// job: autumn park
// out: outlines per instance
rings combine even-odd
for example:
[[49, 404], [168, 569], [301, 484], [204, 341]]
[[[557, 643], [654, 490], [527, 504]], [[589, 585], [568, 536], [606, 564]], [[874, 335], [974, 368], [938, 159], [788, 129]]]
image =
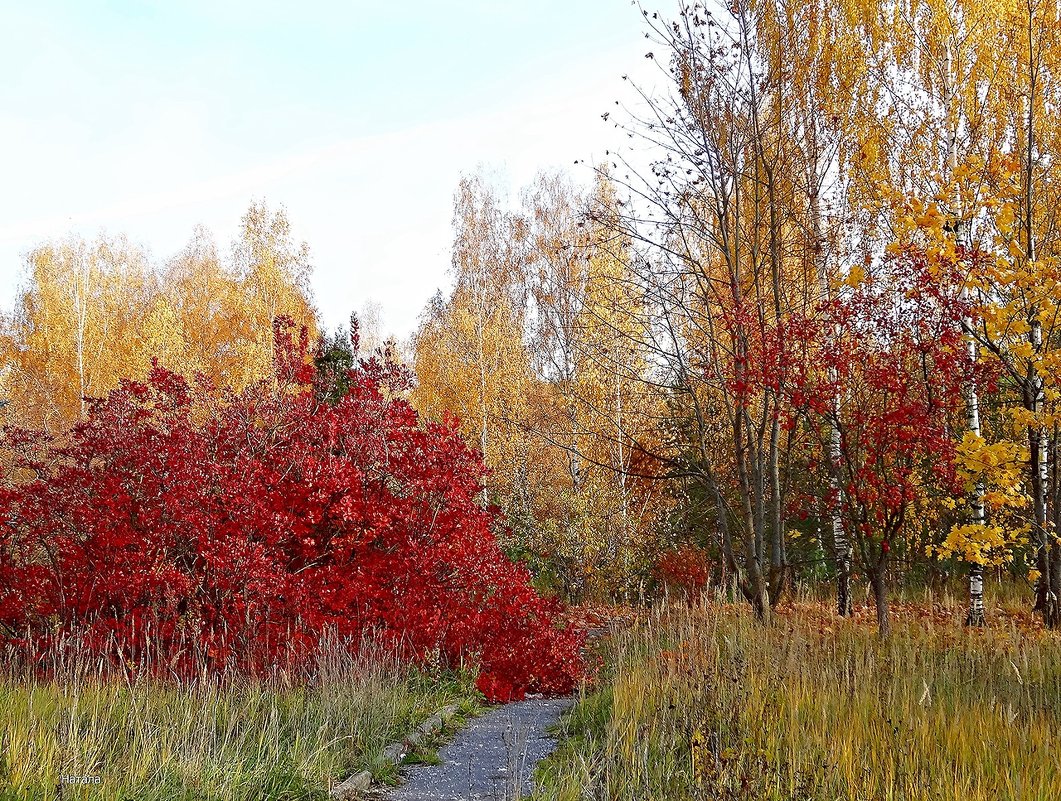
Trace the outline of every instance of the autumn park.
[[[676, 0], [653, 6], [608, 1], [570, 10], [571, 43], [528, 70], [521, 60], [562, 30], [567, 10], [470, 9], [391, 11], [299, 11], [257, 3], [252, 12], [144, 10], [129, 48], [86, 48], [84, 75], [114, 67], [115, 92], [192, 93], [159, 118], [184, 133], [165, 140], [165, 155], [107, 144], [73, 111], [0, 91], [15, 139], [42, 156], [4, 156], [11, 223], [0, 234], [8, 294], [0, 332], [0, 799], [408, 800], [1057, 801], [1061, 798], [1061, 56], [1061, 4], [1055, 0]], [[316, 119], [314, 80], [371, 84], [342, 37], [368, 31], [381, 82], [412, 76], [396, 94], [425, 117], [403, 129], [253, 166], [274, 143], [348, 122], [332, 108]], [[65, 209], [63, 182], [29, 180], [64, 152], [34, 121], [47, 107], [69, 116], [68, 142], [124, 165], [82, 217]], [[252, 166], [214, 180], [207, 108], [214, 79], [221, 108], [254, 108], [258, 90], [274, 98], [228, 156]], [[569, 82], [590, 64], [595, 39], [622, 42], [620, 67], [554, 109], [509, 80]], [[183, 147], [196, 149], [204, 181], [176, 194], [112, 203], [154, 162], [180, 179]], [[127, 17], [91, 26], [73, 7], [43, 18], [27, 6], [18, 30], [89, 31], [102, 43]], [[509, 103], [466, 119], [430, 106], [446, 80], [452, 92]], [[258, 38], [275, 62], [210, 61], [221, 40], [246, 54]], [[151, 51], [163, 67], [126, 82], [125, 61]], [[42, 60], [15, 77], [45, 94], [51, 81]], [[97, 171], [87, 159], [63, 178], [74, 192]], [[497, 59], [497, 82], [478, 84], [486, 52]], [[514, 182], [489, 164], [492, 153], [514, 160]]]

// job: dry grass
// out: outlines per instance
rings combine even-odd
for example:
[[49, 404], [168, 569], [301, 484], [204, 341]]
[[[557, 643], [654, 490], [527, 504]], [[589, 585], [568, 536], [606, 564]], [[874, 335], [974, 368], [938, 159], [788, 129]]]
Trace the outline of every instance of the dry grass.
[[782, 612], [772, 626], [764, 628], [740, 607], [660, 608], [639, 624], [614, 635], [599, 688], [587, 694], [566, 722], [569, 739], [542, 771], [548, 786], [542, 797], [560, 799], [845, 799], [951, 799], [965, 801], [1056, 801], [1061, 798], [1061, 777], [1055, 749], [1061, 718], [1061, 639], [1031, 626], [1024, 612], [994, 614], [988, 630], [967, 632], [960, 626], [961, 604], [943, 599], [900, 602], [891, 639], [881, 642], [873, 632], [872, 609], [862, 607], [854, 621], [837, 621], [825, 604], [803, 599]]
[[[329, 649], [316, 665], [295, 675], [279, 673], [269, 679], [205, 678], [197, 681], [129, 680], [113, 675], [86, 675], [83, 669], [48, 681], [34, 680], [12, 670], [0, 675], [0, 799], [226, 799], [325, 799], [331, 783], [358, 769], [387, 770], [379, 756], [383, 748], [447, 703], [463, 702], [470, 710], [475, 693], [469, 677], [442, 674], [431, 676], [405, 668], [380, 655], [352, 656], [341, 648]], [[72, 783], [62, 777], [87, 778], [88, 784]]]

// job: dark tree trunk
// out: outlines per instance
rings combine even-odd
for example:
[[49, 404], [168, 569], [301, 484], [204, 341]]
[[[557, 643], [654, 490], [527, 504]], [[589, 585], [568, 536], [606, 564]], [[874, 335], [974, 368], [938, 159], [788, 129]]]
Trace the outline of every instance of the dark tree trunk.
[[842, 617], [850, 617], [853, 613], [853, 607], [851, 591], [851, 561], [848, 553], [838, 556], [837, 563], [837, 613]]
[[890, 626], [888, 602], [883, 566], [873, 571], [870, 578], [873, 592], [879, 635], [883, 638], [890, 635]]

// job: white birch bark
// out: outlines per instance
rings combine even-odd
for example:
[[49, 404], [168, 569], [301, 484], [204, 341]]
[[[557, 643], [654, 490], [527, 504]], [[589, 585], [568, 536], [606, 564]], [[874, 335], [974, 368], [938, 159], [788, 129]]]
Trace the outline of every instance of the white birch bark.
[[[832, 529], [833, 543], [837, 561], [837, 610], [839, 615], [846, 617], [853, 613], [850, 583], [852, 556], [852, 548], [845, 529], [841, 513], [843, 498], [839, 480], [841, 457], [841, 432], [837, 422], [840, 411], [840, 400], [838, 391], [832, 399], [834, 420], [830, 422], [830, 459], [831, 463], [830, 486], [833, 501], [832, 510]], [[830, 368], [830, 378], [835, 384], [837, 377], [835, 368]]]
[[[985, 622], [983, 591], [984, 565], [980, 562], [974, 562], [970, 565], [969, 584], [969, 606], [965, 625], [974, 626], [983, 626]], [[978, 391], [975, 381], [971, 378], [966, 387], [967, 425], [969, 431], [976, 437], [981, 437]], [[970, 503], [970, 520], [973, 525], [980, 526], [985, 525], [986, 517], [984, 500], [985, 486], [983, 481], [979, 480], [975, 485]], [[966, 348], [970, 363], [975, 363], [977, 356], [976, 342], [972, 334], [972, 319], [967, 317], [962, 320], [965, 331]], [[971, 225], [969, 221], [960, 221], [957, 225], [957, 237], [958, 245], [967, 252], [971, 247]]]

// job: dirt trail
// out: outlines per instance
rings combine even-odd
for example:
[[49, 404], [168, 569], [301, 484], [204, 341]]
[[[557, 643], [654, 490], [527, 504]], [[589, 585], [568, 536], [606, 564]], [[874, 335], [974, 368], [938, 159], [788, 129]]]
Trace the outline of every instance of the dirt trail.
[[510, 801], [533, 791], [533, 772], [536, 765], [552, 751], [556, 744], [547, 730], [573, 702], [572, 698], [529, 699], [494, 708], [471, 720], [439, 751], [440, 765], [415, 765], [403, 769], [404, 784], [382, 795], [388, 801]]

